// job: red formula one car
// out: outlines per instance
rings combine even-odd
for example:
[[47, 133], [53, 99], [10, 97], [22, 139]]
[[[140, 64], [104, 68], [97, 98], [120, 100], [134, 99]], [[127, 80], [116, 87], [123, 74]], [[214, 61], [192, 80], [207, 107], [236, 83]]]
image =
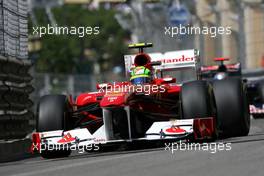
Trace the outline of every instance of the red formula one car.
[[[78, 96], [74, 102], [70, 96], [62, 95], [47, 95], [41, 98], [38, 105], [37, 116], [37, 132], [33, 134], [33, 142], [32, 149], [38, 151], [45, 158], [70, 155], [70, 149], [82, 146], [101, 144], [100, 146], [110, 144], [139, 141], [150, 141], [171, 140], [190, 139], [194, 140], [215, 139], [220, 136], [225, 137], [248, 135], [249, 129], [249, 119], [248, 106], [245, 93], [240, 79], [227, 79], [219, 81], [210, 82], [201, 79], [199, 60], [199, 52], [195, 49], [179, 51], [174, 51], [163, 53], [144, 53], [143, 48], [152, 46], [151, 42], [129, 45], [130, 48], [139, 48], [139, 52], [134, 55], [125, 55], [125, 61], [126, 73], [128, 77], [134, 68], [143, 66], [149, 69], [151, 73], [149, 81], [141, 84], [133, 84], [129, 81], [116, 83], [97, 84], [98, 91], [83, 93]], [[64, 149], [58, 148], [62, 145], [70, 146], [70, 148]]]

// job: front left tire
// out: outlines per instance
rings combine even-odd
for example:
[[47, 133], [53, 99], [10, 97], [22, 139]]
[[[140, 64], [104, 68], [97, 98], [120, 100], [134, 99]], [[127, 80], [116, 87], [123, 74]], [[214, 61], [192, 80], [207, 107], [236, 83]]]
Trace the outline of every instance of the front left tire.
[[[70, 106], [68, 99], [65, 95], [48, 95], [41, 97], [41, 98], [37, 106], [37, 132], [42, 132], [60, 130], [68, 130], [71, 128], [70, 113], [71, 113]], [[65, 149], [63, 150], [50, 150], [52, 151], [46, 150], [42, 151], [40, 154], [43, 158], [48, 158], [65, 157], [69, 156], [71, 152], [70, 150]]]

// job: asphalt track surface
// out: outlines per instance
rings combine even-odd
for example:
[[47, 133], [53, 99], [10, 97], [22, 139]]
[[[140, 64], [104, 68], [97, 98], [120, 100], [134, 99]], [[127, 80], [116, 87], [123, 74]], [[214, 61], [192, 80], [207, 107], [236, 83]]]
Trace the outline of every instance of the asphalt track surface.
[[249, 136], [245, 137], [232, 138], [221, 141], [216, 141], [219, 143], [223, 142], [227, 143], [231, 142], [231, 151], [224, 150], [213, 153], [209, 149], [208, 151], [196, 150], [183, 151], [179, 150], [173, 152], [167, 148], [165, 151], [165, 146], [157, 148], [151, 148], [136, 150], [130, 150], [109, 152], [97, 153], [74, 154], [67, 158], [53, 159], [48, 160], [38, 157], [12, 162], [4, 163], [0, 164], [0, 176], [10, 175], [23, 176], [40, 176], [44, 175], [51, 176], [57, 176], [61, 175], [66, 176], [77, 176], [81, 175], [86, 176], [136, 176], [134, 175], [143, 176], [169, 176], [173, 175], [180, 176], [184, 175], [189, 176], [193, 175], [198, 176], [249, 176], [263, 176], [264, 174], [263, 168], [264, 164], [264, 119], [251, 119], [251, 130]]

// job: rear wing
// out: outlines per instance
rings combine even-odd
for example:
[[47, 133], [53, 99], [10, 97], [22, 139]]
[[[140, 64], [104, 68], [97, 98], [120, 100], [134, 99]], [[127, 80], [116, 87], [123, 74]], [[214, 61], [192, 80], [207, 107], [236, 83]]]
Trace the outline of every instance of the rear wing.
[[[161, 61], [161, 65], [159, 65], [153, 66], [154, 70], [161, 70], [159, 71], [187, 68], [193, 68], [197, 70], [197, 72], [200, 65], [199, 64], [199, 51], [195, 49], [189, 49], [191, 50], [171, 51], [163, 53], [149, 53], [147, 54], [151, 57], [151, 62]], [[131, 70], [134, 66], [134, 59], [136, 55], [126, 55], [124, 56], [126, 75], [128, 75], [131, 71]]]
[[[236, 72], [240, 71], [241, 73], [241, 64], [239, 63], [236, 63], [232, 64], [227, 64], [225, 65], [227, 69], [228, 72]], [[219, 67], [219, 65], [214, 65], [210, 66], [201, 66], [201, 71], [204, 72], [217, 71], [217, 70]]]

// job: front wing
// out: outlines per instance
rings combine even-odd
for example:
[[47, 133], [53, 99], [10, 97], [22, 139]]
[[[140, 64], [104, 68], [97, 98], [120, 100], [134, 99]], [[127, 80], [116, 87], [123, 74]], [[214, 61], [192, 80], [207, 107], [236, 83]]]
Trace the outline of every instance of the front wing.
[[85, 128], [80, 128], [67, 131], [59, 130], [55, 131], [41, 132], [37, 133], [33, 133], [31, 151], [40, 153], [48, 149], [52, 150], [55, 149], [61, 149], [61, 147], [65, 148], [66, 147], [70, 149], [76, 149], [82, 147], [101, 145], [113, 144], [122, 143], [127, 143], [137, 141], [151, 141], [172, 140], [174, 141], [186, 139], [199, 140], [212, 139], [215, 135], [215, 118], [211, 117], [201, 118], [181, 120], [175, 120], [160, 122], [154, 122], [152, 126], [146, 131], [145, 137], [141, 138], [129, 139], [109, 139], [107, 134], [108, 132], [105, 127], [105, 125], [101, 126], [96, 132], [92, 134]]

